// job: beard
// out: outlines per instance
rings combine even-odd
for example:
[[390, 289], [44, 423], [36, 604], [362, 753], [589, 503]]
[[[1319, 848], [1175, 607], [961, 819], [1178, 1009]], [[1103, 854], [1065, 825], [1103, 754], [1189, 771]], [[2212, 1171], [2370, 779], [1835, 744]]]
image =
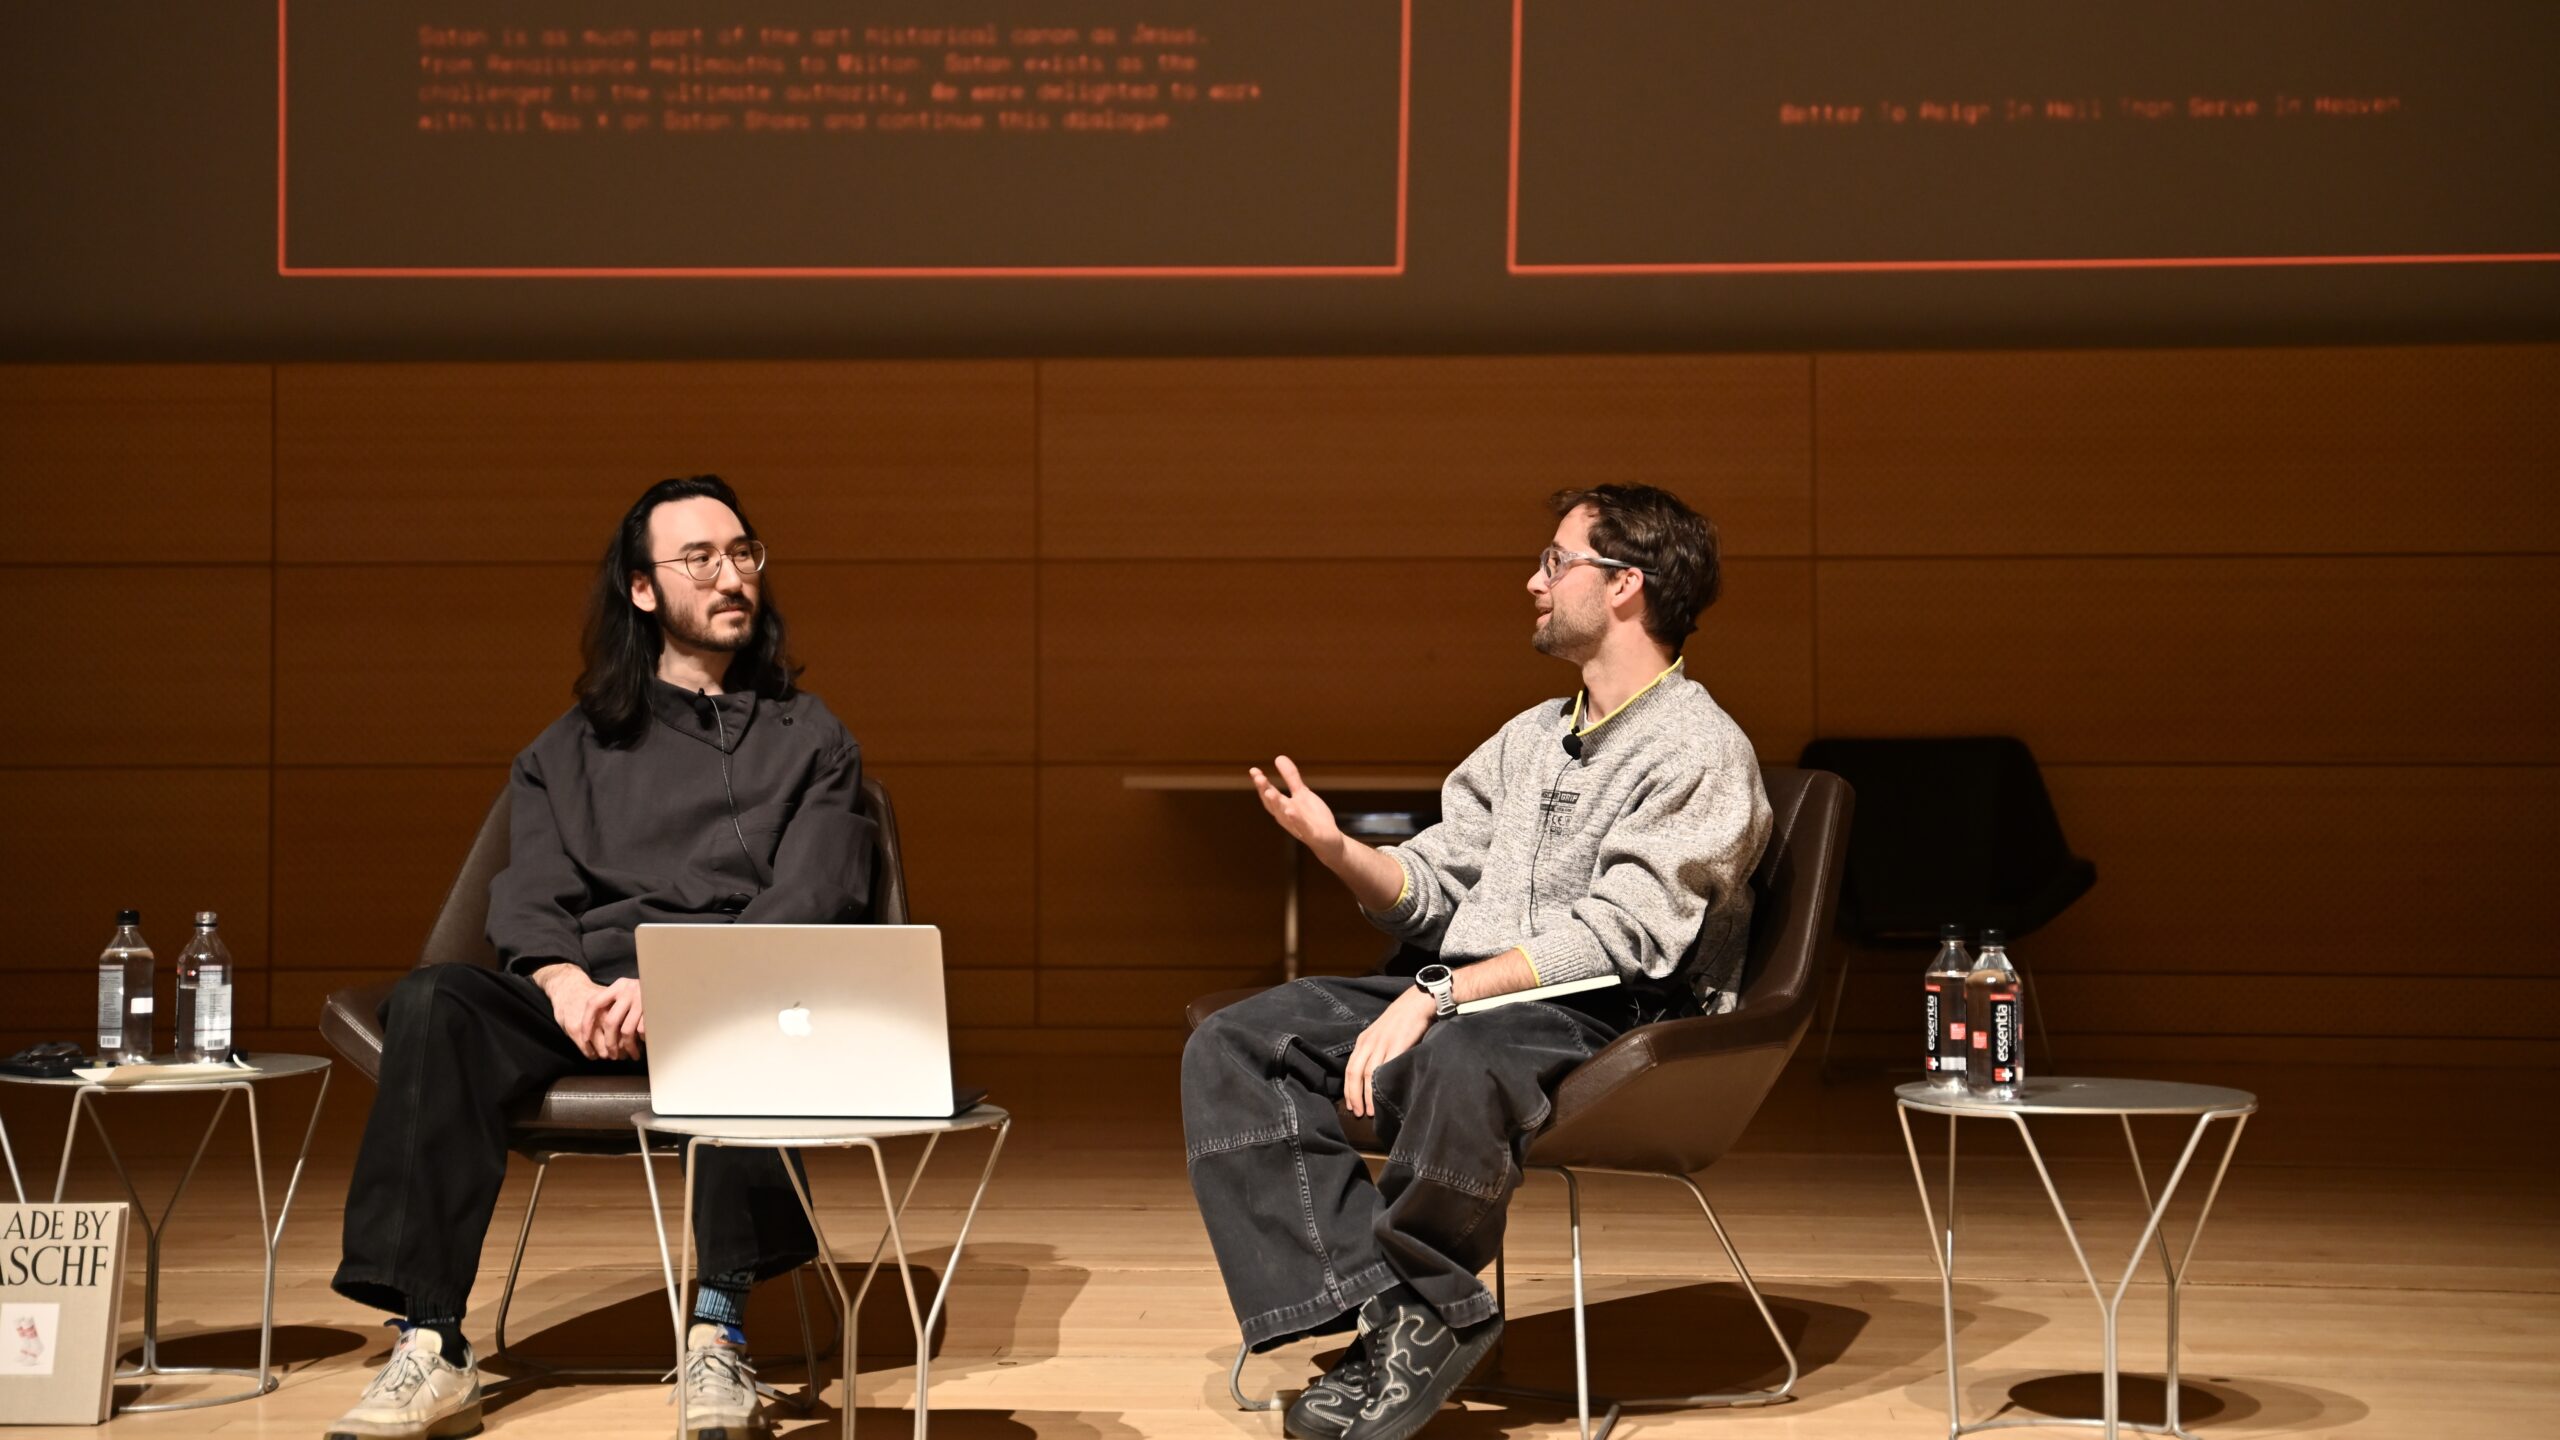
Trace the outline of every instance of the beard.
[[[689, 611], [671, 603], [664, 589], [660, 589], [658, 616], [664, 631], [694, 649], [733, 654], [743, 648], [754, 635], [758, 606], [753, 598], [745, 596], [720, 596], [699, 612]], [[750, 621], [746, 628], [733, 634], [725, 632], [717, 623], [721, 615], [732, 610], [744, 613]]]
[[1577, 664], [1594, 652], [1605, 631], [1604, 616], [1591, 607], [1576, 607], [1559, 604], [1550, 609], [1544, 624], [1537, 626], [1533, 633], [1533, 646], [1539, 653]]

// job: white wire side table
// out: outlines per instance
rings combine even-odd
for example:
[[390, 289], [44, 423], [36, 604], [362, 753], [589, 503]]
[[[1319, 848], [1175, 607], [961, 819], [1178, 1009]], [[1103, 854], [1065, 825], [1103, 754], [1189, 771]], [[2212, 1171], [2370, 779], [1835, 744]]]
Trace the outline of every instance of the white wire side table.
[[[305, 1164], [331, 1076], [331, 1060], [316, 1056], [267, 1053], [222, 1075], [130, 1085], [109, 1085], [75, 1076], [45, 1079], [0, 1074], [0, 1083], [72, 1091], [72, 1102], [52, 1199], [63, 1200], [81, 1119], [85, 1112], [131, 1201], [134, 1217], [146, 1236], [144, 1325], [139, 1366], [116, 1371], [117, 1383], [226, 1377], [252, 1381], [246, 1389], [170, 1401], [139, 1401], [118, 1407], [120, 1413], [188, 1410], [256, 1398], [277, 1389], [283, 1376], [272, 1365], [277, 1249]], [[174, 1366], [159, 1363], [157, 1314], [163, 1234], [235, 1095], [244, 1100], [259, 1217], [259, 1236], [264, 1248], [258, 1367]], [[218, 1091], [221, 1097], [173, 1191], [155, 1221], [112, 1140], [94, 1097], [193, 1094]], [[319, 1079], [310, 1114], [279, 1204], [271, 1211], [255, 1087], [274, 1080], [314, 1075]]]
[[[930, 1336], [943, 1311], [964, 1247], [1012, 1123], [1008, 1111], [984, 1103], [946, 1119], [885, 1119], [670, 1117], [645, 1109], [634, 1113], [666, 1282], [679, 1373], [686, 1347], [685, 1293], [691, 1288], [694, 1267], [692, 1213], [697, 1152], [706, 1146], [787, 1150], [860, 1149], [870, 1153], [884, 1206], [885, 1227], [857, 1287], [850, 1293], [800, 1172], [786, 1163], [785, 1171], [818, 1244], [818, 1263], [834, 1296], [842, 1324], [843, 1435], [852, 1440], [856, 1425], [857, 1322], [860, 1306], [885, 1258], [894, 1258], [916, 1339], [915, 1440], [925, 1440], [929, 1422]], [[942, 1137], [963, 1132], [992, 1129], [993, 1140], [929, 1309], [919, 1301], [900, 1221]], [[651, 1133], [683, 1137], [684, 1201], [680, 1269], [671, 1255], [648, 1146]], [[882, 1140], [921, 1135], [926, 1145], [903, 1189], [893, 1192]], [[689, 1432], [682, 1383], [675, 1386], [677, 1440]], [[814, 1371], [808, 1378], [809, 1396], [815, 1398], [821, 1380]]]
[[[2002, 1102], [1936, 1091], [1924, 1081], [1896, 1087], [1897, 1112], [1942, 1282], [1942, 1305], [1947, 1358], [1949, 1439], [1996, 1428], [2097, 1427], [2111, 1440], [2126, 1431], [2199, 1440], [2178, 1421], [2181, 1284], [2248, 1117], [2258, 1109], [2254, 1094], [2226, 1087], [2137, 1079], [2029, 1077], [2017, 1101]], [[2021, 1416], [1964, 1423], [1953, 1295], [1958, 1120], [2001, 1119], [2016, 1127], [2103, 1317], [2103, 1415], [2096, 1417]], [[2028, 1123], [2029, 1116], [2116, 1117], [2122, 1127], [2136, 1180], [2149, 1212], [2127, 1264], [2110, 1293], [2099, 1280]], [[2161, 1424], [2121, 1419], [2119, 1321], [2122, 1304], [2145, 1253], [2155, 1245], [2167, 1280], [2166, 1311], [2165, 1408]], [[2185, 1246], [2174, 1255], [2162, 1221], [2212, 1125], [2228, 1121], [2228, 1134]], [[2136, 1143], [2133, 1119], [2144, 1116], [2192, 1118], [2194, 1125], [2155, 1198]], [[1944, 1216], [1934, 1206], [1910, 1120], [1914, 1112], [1948, 1117]]]

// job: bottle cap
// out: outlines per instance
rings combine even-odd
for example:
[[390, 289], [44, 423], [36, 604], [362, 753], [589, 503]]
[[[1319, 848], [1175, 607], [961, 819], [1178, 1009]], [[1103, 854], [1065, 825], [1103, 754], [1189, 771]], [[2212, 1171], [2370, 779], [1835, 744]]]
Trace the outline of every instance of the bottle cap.
[[2006, 932], [1998, 927], [1986, 927], [1981, 934], [1981, 943], [1985, 948], [2006, 945]]
[[141, 913], [136, 909], [121, 909], [117, 915], [117, 923], [119, 927], [130, 926], [138, 926], [141, 922]]
[[1964, 939], [1965, 929], [1960, 923], [1948, 922], [1942, 924], [1939, 929], [1939, 936], [1942, 942], [1960, 942]]
[[218, 923], [218, 917], [216, 912], [208, 910], [195, 912], [195, 922], [198, 927], [206, 929], [215, 928]]

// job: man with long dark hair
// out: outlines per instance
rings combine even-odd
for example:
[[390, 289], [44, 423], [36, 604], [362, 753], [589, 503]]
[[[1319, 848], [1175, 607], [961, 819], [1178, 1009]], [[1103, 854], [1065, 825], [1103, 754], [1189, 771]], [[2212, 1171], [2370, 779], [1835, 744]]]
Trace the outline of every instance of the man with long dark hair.
[[[829, 923], [860, 919], [868, 908], [875, 828], [858, 810], [860, 753], [851, 736], [815, 697], [799, 689], [766, 574], [767, 552], [733, 491], [715, 475], [660, 481], [631, 506], [607, 547], [591, 598], [576, 704], [515, 759], [510, 780], [510, 862], [491, 883], [488, 937], [501, 966], [441, 965], [411, 971], [386, 1001], [380, 1087], [356, 1158], [336, 1290], [393, 1313], [400, 1337], [388, 1363], [329, 1437], [417, 1440], [477, 1433], [481, 1390], [461, 1319], [506, 1168], [509, 1112], [566, 1075], [639, 1070], [647, 1028], [632, 931], [641, 923]], [[710, 1149], [701, 1155], [694, 1229], [703, 1273], [680, 1379], [694, 1437], [736, 1436], [759, 1423], [740, 1324], [749, 1287], [810, 1260], [817, 1249], [780, 1158], [772, 1151]]]

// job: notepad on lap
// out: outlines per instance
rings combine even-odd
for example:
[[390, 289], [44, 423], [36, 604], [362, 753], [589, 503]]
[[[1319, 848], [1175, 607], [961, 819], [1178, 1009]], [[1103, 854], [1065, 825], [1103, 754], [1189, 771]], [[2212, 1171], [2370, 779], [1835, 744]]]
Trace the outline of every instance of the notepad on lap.
[[1621, 976], [1611, 974], [1539, 986], [1465, 1002], [1457, 1006], [1457, 1014], [1469, 1014], [1522, 1002], [1554, 999], [1567, 995], [1615, 986], [1621, 983]]

